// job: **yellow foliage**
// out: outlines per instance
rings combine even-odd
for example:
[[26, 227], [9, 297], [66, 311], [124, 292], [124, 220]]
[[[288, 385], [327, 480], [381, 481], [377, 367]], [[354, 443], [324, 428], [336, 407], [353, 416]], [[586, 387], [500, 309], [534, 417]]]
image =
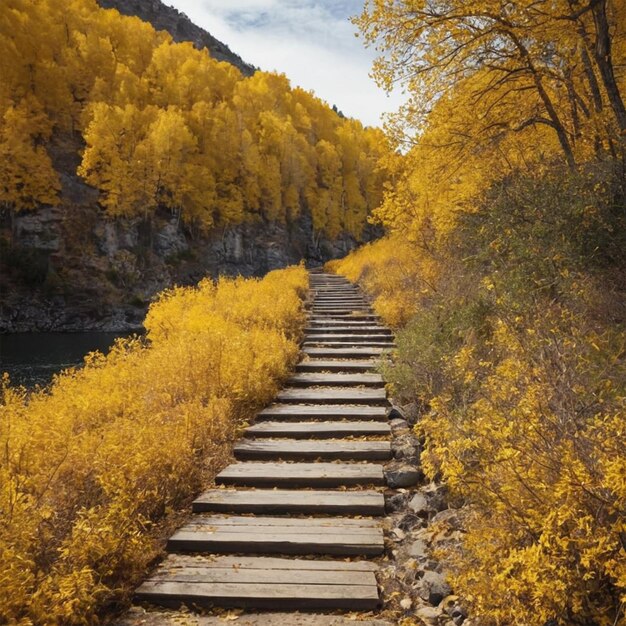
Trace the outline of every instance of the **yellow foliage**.
[[[395, 229], [384, 238], [326, 266], [360, 284], [374, 297], [375, 310], [397, 329], [394, 361], [382, 370], [398, 402], [419, 407], [421, 414], [416, 429], [426, 443], [420, 459], [427, 477], [446, 482], [453, 503], [462, 504], [463, 544], [439, 553], [451, 569], [453, 588], [470, 603], [472, 615], [486, 625], [544, 626], [592, 623], [604, 626], [622, 624], [626, 588], [624, 540], [626, 525], [626, 431], [624, 424], [626, 385], [623, 295], [611, 272], [620, 273], [620, 264], [607, 256], [623, 246], [623, 218], [614, 218], [612, 188], [595, 179], [602, 171], [596, 164], [584, 174], [569, 178], [561, 169], [543, 177], [509, 178], [486, 197], [474, 196], [478, 213], [462, 216], [446, 236], [426, 238], [427, 230]], [[589, 251], [597, 248], [604, 245], [608, 255], [590, 259]]]
[[327, 270], [346, 276], [351, 282], [357, 282], [374, 297], [373, 307], [389, 326], [396, 328], [402, 327], [416, 312], [421, 302], [431, 294], [439, 272], [437, 265], [427, 251], [409, 242], [403, 237], [396, 235], [390, 235], [372, 243], [366, 244], [342, 259], [328, 262], [326, 266]]
[[623, 283], [614, 276], [624, 274], [624, 139], [626, 130], [624, 45], [626, 6], [622, 0], [575, 4], [559, 0], [539, 6], [535, 2], [396, 0], [368, 1], [356, 21], [367, 41], [383, 54], [374, 64], [374, 75], [387, 89], [401, 81], [411, 98], [387, 126], [394, 143], [405, 148], [405, 158], [389, 154], [384, 159], [391, 181], [373, 219], [388, 230], [386, 238], [328, 266], [360, 284], [374, 297], [374, 309], [397, 330], [395, 360], [383, 370], [397, 398], [422, 410], [417, 429], [427, 442], [421, 459], [428, 477], [445, 481], [455, 502], [462, 504], [465, 530], [460, 548], [441, 554], [452, 561], [454, 589], [470, 603], [473, 616], [483, 624], [529, 626], [625, 623], [626, 458]]
[[84, 367], [59, 374], [48, 388], [28, 393], [5, 382], [0, 410], [0, 612], [2, 623], [39, 624], [94, 624], [96, 611], [103, 603], [122, 599], [160, 549], [158, 541], [169, 513], [185, 504], [228, 460], [229, 446], [239, 427], [261, 405], [270, 400], [298, 357], [300, 333], [305, 319], [302, 301], [309, 282], [302, 266], [270, 273], [263, 279], [222, 279], [215, 284], [207, 279], [194, 288], [178, 288], [167, 291], [150, 308], [146, 321], [147, 338], [120, 340], [108, 355], [89, 354]]
[[0, 119], [0, 206], [13, 207], [17, 211], [34, 208], [41, 203], [54, 203], [57, 199], [57, 193], [60, 188], [58, 176], [46, 151], [39, 143], [50, 136], [50, 125], [39, 103], [33, 98], [26, 98], [16, 106], [9, 106]]
[[[626, 432], [623, 425], [624, 402], [610, 387], [618, 372], [610, 367], [625, 347], [607, 333], [599, 335], [574, 316], [554, 306], [526, 328], [521, 317], [514, 325], [500, 318], [495, 320], [492, 337], [477, 350], [468, 343], [442, 364], [446, 384], [439, 395], [431, 399], [431, 409], [418, 426], [428, 440], [423, 462], [428, 475], [441, 475], [455, 494], [471, 502], [463, 550], [456, 558], [456, 586], [471, 597], [477, 613], [497, 624], [542, 624], [554, 618], [566, 625], [582, 614], [600, 624], [615, 624], [615, 608], [606, 600], [610, 581], [625, 594], [626, 561], [621, 538], [625, 529], [626, 483]], [[569, 371], [556, 375], [554, 362], [567, 363]], [[463, 409], [454, 394], [463, 393]], [[594, 366], [600, 358], [601, 372]]]
[[[380, 204], [386, 171], [378, 164], [390, 148], [382, 132], [343, 118], [308, 91], [292, 89], [286, 76], [258, 71], [247, 79], [233, 66], [211, 58], [206, 50], [198, 50], [190, 43], [174, 43], [170, 36], [138, 20], [99, 7], [94, 0], [4, 0], [0, 5], [0, 157], [0, 202], [15, 211], [56, 200], [58, 182], [46, 150], [50, 131], [70, 132], [81, 131], [86, 145], [78, 173], [101, 192], [100, 202], [109, 216], [149, 217], [161, 208], [180, 216], [186, 223], [205, 231], [213, 227], [260, 219], [284, 223], [306, 209], [313, 217], [314, 229], [335, 236], [344, 231], [360, 238], [369, 213]], [[33, 41], [32, 32], [46, 32], [46, 36]]]

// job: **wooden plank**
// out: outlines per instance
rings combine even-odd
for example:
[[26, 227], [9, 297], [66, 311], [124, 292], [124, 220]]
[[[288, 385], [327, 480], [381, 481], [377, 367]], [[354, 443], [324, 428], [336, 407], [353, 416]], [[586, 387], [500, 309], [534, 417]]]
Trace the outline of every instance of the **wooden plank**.
[[281, 514], [368, 515], [381, 516], [385, 513], [383, 493], [369, 490], [349, 491], [301, 490], [264, 490], [250, 489], [246, 490], [214, 489], [201, 494], [193, 503], [193, 512], [219, 512], [265, 514]]
[[336, 325], [349, 325], [355, 328], [360, 328], [367, 325], [377, 324], [379, 321], [368, 314], [364, 316], [334, 316], [309, 318], [309, 324], [315, 328], [319, 328], [323, 331], [332, 328]]
[[310, 322], [315, 322], [328, 320], [337, 321], [348, 321], [352, 322], [357, 321], [361, 321], [369, 323], [372, 323], [380, 321], [380, 317], [373, 313], [367, 312], [368, 313], [358, 312], [341, 312], [334, 314], [331, 312], [326, 313], [322, 312], [316, 313], [312, 312], [308, 318]]
[[331, 358], [351, 358], [374, 357], [381, 356], [384, 351], [381, 347], [356, 347], [344, 348], [336, 347], [332, 348], [324, 347], [306, 347], [301, 351], [312, 357]]
[[233, 451], [235, 457], [239, 460], [313, 460], [317, 459], [330, 460], [380, 461], [391, 459], [391, 444], [387, 441], [310, 441], [294, 440], [282, 441], [242, 440], [234, 445]]
[[377, 521], [368, 519], [334, 518], [292, 518], [227, 516], [223, 517], [196, 515], [191, 521], [173, 534], [168, 541], [167, 548], [171, 551], [214, 552], [228, 552], [232, 553], [249, 552], [263, 554], [297, 554], [349, 556], [378, 556], [384, 549], [382, 528]]
[[306, 341], [302, 344], [304, 348], [347, 348], [351, 349], [356, 348], [363, 348], [367, 349], [372, 348], [386, 348], [389, 350], [393, 349], [395, 345], [393, 341], [374, 341], [370, 340], [361, 342], [357, 341], [336, 341], [329, 340], [325, 341]]
[[305, 333], [310, 334], [328, 333], [339, 334], [353, 334], [380, 335], [391, 336], [392, 334], [390, 330], [382, 326], [364, 325], [357, 324], [353, 325], [347, 323], [343, 325], [332, 325], [330, 326], [316, 325], [305, 328]]
[[328, 385], [380, 387], [385, 385], [381, 375], [376, 373], [297, 373], [288, 380], [288, 385], [301, 386], [321, 386]]
[[321, 301], [315, 300], [312, 304], [312, 310], [350, 310], [369, 311], [371, 310], [371, 306], [369, 302], [359, 301]]
[[193, 516], [181, 529], [201, 528], [204, 532], [208, 528], [211, 532], [218, 528], [224, 528], [231, 532], [238, 532], [247, 533], [253, 526], [258, 533], [274, 534], [277, 528], [283, 528], [292, 529], [288, 532], [308, 534], [313, 531], [333, 529], [339, 532], [347, 531], [364, 534], [368, 534], [371, 529], [380, 529], [380, 520], [365, 518], [339, 517], [293, 517], [226, 515], [201, 514]]
[[[160, 569], [153, 573], [148, 580], [174, 582], [232, 583], [251, 584], [255, 583], [276, 584], [294, 584], [294, 570], [267, 570], [240, 568], [221, 568], [213, 566], [203, 567], [183, 567], [179, 566], [168, 570]], [[297, 571], [298, 584], [351, 585], [350, 578], [355, 586], [371, 584], [372, 573], [359, 571], [352, 572], [339, 570], [329, 570], [322, 572], [311, 570]]]
[[361, 571], [374, 572], [378, 571], [378, 565], [368, 560], [315, 560], [291, 558], [239, 555], [205, 555], [169, 554], [161, 565], [166, 568], [173, 567], [207, 567], [210, 563], [219, 568], [224, 568], [228, 567], [237, 568], [272, 570], [325, 571]]
[[339, 421], [305, 422], [275, 422], [268, 421], [258, 423], [246, 428], [245, 433], [247, 437], [263, 438], [267, 437], [278, 438], [284, 437], [295, 438], [307, 438], [322, 439], [339, 437], [380, 436], [387, 436], [391, 433], [389, 424], [371, 421]]
[[385, 389], [327, 387], [323, 388], [287, 388], [280, 391], [277, 395], [276, 399], [280, 402], [284, 402], [322, 404], [334, 403], [345, 404], [374, 404], [385, 405], [388, 403]]
[[373, 370], [379, 365], [379, 361], [375, 359], [340, 359], [336, 360], [326, 359], [309, 359], [302, 361], [296, 365], [296, 372], [367, 372]]
[[367, 420], [387, 422], [388, 409], [381, 406], [364, 405], [360, 406], [340, 405], [329, 405], [319, 406], [303, 404], [276, 404], [271, 405], [257, 414], [256, 421], [273, 420], [294, 420], [313, 419], [320, 420], [339, 419], [363, 421]]
[[247, 462], [231, 464], [219, 473], [215, 479], [217, 484], [253, 487], [273, 487], [298, 488], [302, 487], [321, 488], [331, 488], [344, 486], [367, 485], [379, 486], [385, 484], [381, 465], [373, 464], [358, 464], [322, 463]]
[[137, 589], [135, 596], [137, 600], [169, 607], [177, 608], [182, 605], [209, 608], [216, 606], [226, 608], [281, 610], [337, 610], [368, 611], [376, 609], [379, 605], [378, 591], [376, 586], [325, 585], [321, 584], [312, 585], [292, 584], [285, 585], [265, 584], [184, 583], [160, 581], [147, 581]]
[[386, 344], [393, 343], [393, 338], [378, 334], [346, 333], [336, 333], [316, 332], [314, 333], [306, 333], [305, 338], [306, 342], [329, 343], [327, 342], [340, 343], [348, 343], [352, 342], [365, 343], [382, 343]]
[[311, 306], [311, 310], [314, 311], [320, 310], [325, 311], [339, 310], [344, 311], [357, 311], [371, 313], [371, 307], [370, 303], [366, 302], [333, 301], [323, 302], [314, 301]]
[[348, 308], [352, 306], [367, 307], [371, 306], [369, 301], [365, 300], [361, 300], [339, 301], [330, 299], [324, 300], [320, 300], [316, 297], [313, 301], [313, 308], [337, 309]]
[[395, 343], [395, 338], [382, 335], [361, 335], [357, 334], [345, 335], [334, 335], [330, 334], [325, 334], [305, 335], [303, 345], [306, 346], [319, 344], [325, 346], [330, 345], [345, 346], [361, 346], [365, 347], [370, 346], [378, 347], [393, 346]]
[[325, 304], [323, 305], [337, 304], [341, 305], [350, 304], [350, 305], [354, 304], [367, 305], [372, 304], [368, 300], [362, 297], [356, 296], [352, 297], [344, 296], [332, 296], [324, 297], [316, 296], [312, 302], [317, 305]]
[[194, 529], [199, 528], [204, 531], [212, 532], [219, 528], [223, 528], [230, 532], [248, 533], [252, 527], [259, 533], [274, 534], [277, 528], [287, 528], [292, 533], [309, 534], [314, 531], [333, 529], [339, 532], [347, 531], [359, 534], [368, 534], [371, 529], [380, 529], [380, 520], [368, 518], [334, 517], [292, 517], [228, 515], [199, 514], [192, 517], [181, 529]]

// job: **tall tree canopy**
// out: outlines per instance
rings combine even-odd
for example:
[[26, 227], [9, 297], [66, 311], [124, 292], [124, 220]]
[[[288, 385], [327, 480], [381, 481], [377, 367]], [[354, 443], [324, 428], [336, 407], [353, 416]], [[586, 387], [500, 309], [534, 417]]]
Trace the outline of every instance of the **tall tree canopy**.
[[[383, 132], [343, 118], [310, 92], [292, 88], [285, 76], [260, 71], [245, 79], [235, 67], [213, 60], [206, 50], [197, 50], [189, 43], [174, 44], [170, 36], [135, 18], [121, 16], [117, 11], [100, 9], [94, 0], [6, 0], [0, 7], [0, 70], [4, 78], [0, 86], [0, 202], [11, 210], [20, 211], [55, 202], [59, 188], [58, 176], [48, 155], [48, 147], [64, 134], [81, 135], [86, 143], [78, 173], [101, 191], [101, 205], [109, 216], [150, 216], [158, 210], [168, 209], [199, 229], [257, 219], [285, 221], [308, 209], [313, 216], [314, 229], [335, 235], [344, 230], [359, 236], [369, 213], [379, 203], [386, 174], [379, 162], [390, 149]], [[332, 176], [329, 172], [328, 153], [334, 152]]]

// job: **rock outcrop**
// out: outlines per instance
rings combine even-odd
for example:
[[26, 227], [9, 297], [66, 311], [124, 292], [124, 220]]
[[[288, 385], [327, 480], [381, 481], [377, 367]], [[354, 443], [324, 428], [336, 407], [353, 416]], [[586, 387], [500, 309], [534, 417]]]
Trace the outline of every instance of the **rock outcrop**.
[[306, 215], [289, 224], [257, 222], [217, 229], [205, 237], [189, 232], [183, 224], [165, 213], [148, 224], [138, 219], [106, 220], [95, 204], [74, 205], [72, 216], [68, 217], [67, 208], [46, 207], [35, 212], [6, 217], [0, 232], [0, 332], [67, 330], [94, 330], [123, 331], [139, 329], [149, 303], [157, 292], [173, 285], [191, 285], [206, 276], [230, 275], [261, 276], [267, 272], [304, 260], [310, 266], [316, 266], [331, 258], [343, 256], [359, 243], [349, 236], [343, 236], [334, 241], [314, 236], [311, 221]]

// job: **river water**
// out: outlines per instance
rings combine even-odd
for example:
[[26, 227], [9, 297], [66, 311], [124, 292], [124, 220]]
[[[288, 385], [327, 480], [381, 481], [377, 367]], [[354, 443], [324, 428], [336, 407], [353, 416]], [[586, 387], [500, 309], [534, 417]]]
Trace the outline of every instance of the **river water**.
[[0, 335], [0, 372], [9, 372], [12, 384], [18, 384], [31, 387], [37, 384], [44, 385], [50, 382], [53, 375], [68, 367], [80, 365], [88, 352], [98, 350], [106, 353], [117, 337], [127, 336], [128, 333], [98, 332], [38, 332], [36, 333], [17, 333]]

